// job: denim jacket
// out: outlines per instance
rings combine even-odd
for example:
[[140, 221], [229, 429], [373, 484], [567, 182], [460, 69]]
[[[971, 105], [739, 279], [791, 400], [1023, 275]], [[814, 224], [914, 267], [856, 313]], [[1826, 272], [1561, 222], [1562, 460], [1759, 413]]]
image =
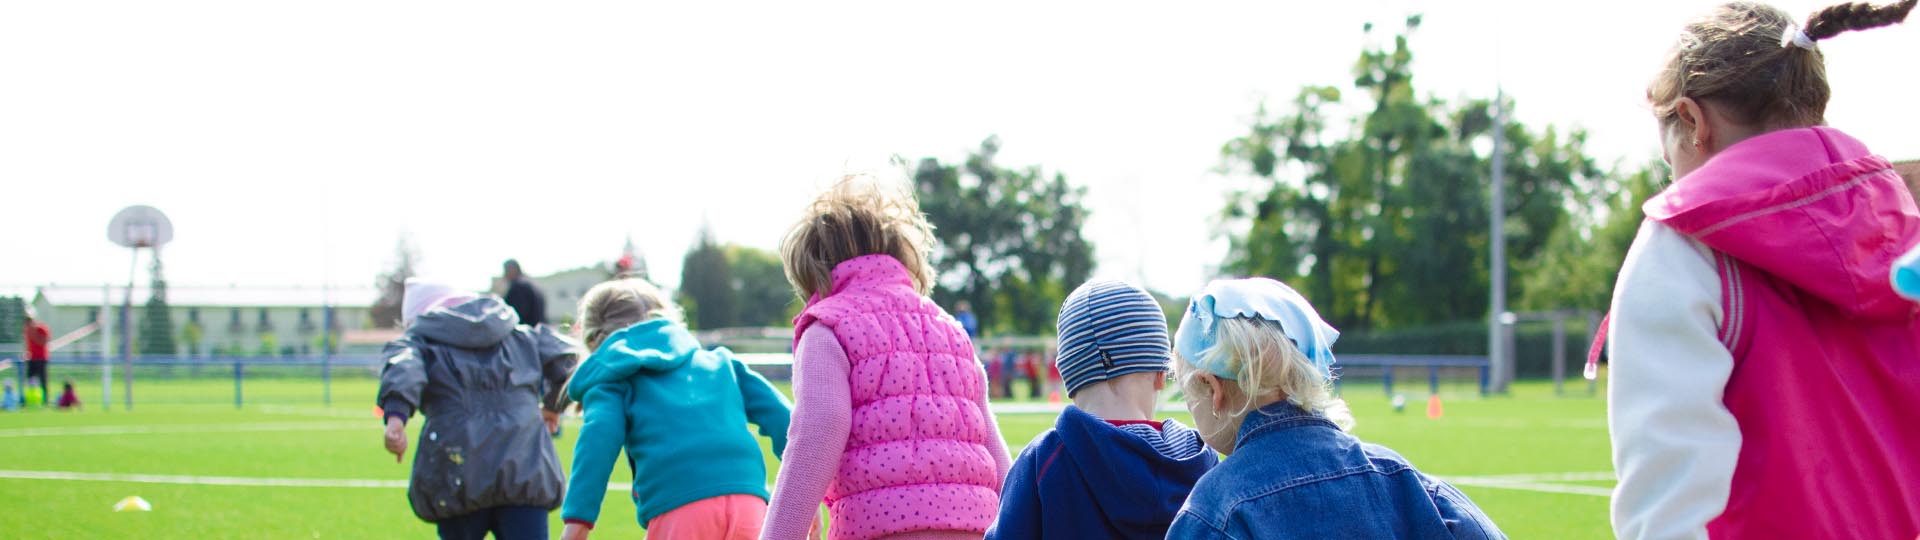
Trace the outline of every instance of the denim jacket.
[[1504, 539], [1505, 535], [1459, 489], [1416, 470], [1402, 457], [1388, 448], [1363, 442], [1341, 430], [1330, 421], [1283, 401], [1250, 413], [1238, 432], [1235, 452], [1200, 479], [1172, 525], [1168, 540], [1219, 539], [1248, 540], [1322, 539]]

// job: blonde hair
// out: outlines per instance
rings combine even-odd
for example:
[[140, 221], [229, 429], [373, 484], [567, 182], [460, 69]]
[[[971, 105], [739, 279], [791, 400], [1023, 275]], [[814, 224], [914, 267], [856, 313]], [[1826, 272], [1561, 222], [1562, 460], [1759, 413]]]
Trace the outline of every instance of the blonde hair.
[[1351, 430], [1354, 420], [1344, 400], [1334, 396], [1331, 378], [1319, 370], [1290, 340], [1277, 322], [1250, 318], [1224, 318], [1217, 321], [1215, 345], [1198, 353], [1204, 358], [1175, 362], [1176, 375], [1184, 392], [1192, 394], [1205, 388], [1194, 381], [1200, 370], [1194, 367], [1194, 360], [1202, 364], [1230, 366], [1234, 373], [1231, 381], [1247, 398], [1247, 402], [1230, 416], [1241, 416], [1253, 411], [1256, 401], [1265, 396], [1280, 397], [1309, 412], [1327, 418], [1344, 430]]
[[628, 278], [603, 282], [590, 289], [581, 299], [576, 319], [581, 337], [589, 350], [596, 350], [609, 335], [636, 324], [650, 320], [663, 319], [678, 323], [682, 320], [681, 310], [659, 288], [642, 279]]
[[933, 242], [932, 229], [912, 192], [897, 184], [886, 184], [867, 176], [845, 177], [814, 200], [785, 236], [781, 250], [785, 274], [802, 301], [817, 296], [825, 296], [831, 292], [833, 269], [845, 261], [862, 256], [878, 254], [891, 256], [905, 266], [918, 293], [926, 294], [933, 288], [934, 272], [930, 264]]
[[[1736, 122], [1774, 129], [1822, 125], [1830, 92], [1821, 51], [1783, 44], [1783, 37], [1795, 23], [1791, 16], [1777, 7], [1753, 2], [1730, 2], [1688, 25], [1647, 92], [1656, 115], [1664, 124], [1677, 120], [1676, 104], [1679, 99], [1712, 100], [1729, 108], [1725, 112]], [[1802, 29], [1812, 41], [1824, 40], [1846, 31], [1869, 29], [1901, 22], [1915, 6], [1917, 0], [1905, 0], [1879, 7], [1864, 3], [1845, 3], [1823, 9], [1808, 18]]]

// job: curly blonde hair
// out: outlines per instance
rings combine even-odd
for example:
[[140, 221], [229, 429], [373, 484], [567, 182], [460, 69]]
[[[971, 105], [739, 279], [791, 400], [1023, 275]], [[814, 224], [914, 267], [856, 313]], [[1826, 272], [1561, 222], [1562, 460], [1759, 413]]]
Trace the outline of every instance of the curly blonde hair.
[[780, 249], [786, 276], [802, 300], [831, 294], [833, 269], [844, 261], [867, 255], [881, 254], [891, 256], [905, 266], [917, 291], [925, 295], [933, 288], [935, 275], [930, 263], [934, 239], [931, 225], [921, 211], [916, 196], [902, 185], [882, 182], [869, 176], [847, 176], [817, 197], [787, 233]]
[[1333, 395], [1332, 380], [1299, 351], [1277, 322], [1253, 318], [1224, 318], [1217, 322], [1215, 345], [1198, 353], [1202, 358], [1175, 362], [1175, 375], [1183, 391], [1191, 395], [1205, 397], [1209, 387], [1194, 382], [1200, 370], [1193, 366], [1196, 360], [1201, 364], [1230, 366], [1235, 375], [1231, 382], [1248, 398], [1241, 410], [1232, 412], [1228, 416], [1241, 416], [1253, 411], [1262, 398], [1274, 398], [1289, 401], [1307, 411], [1327, 418], [1344, 430], [1350, 430], [1355, 422], [1344, 400]]

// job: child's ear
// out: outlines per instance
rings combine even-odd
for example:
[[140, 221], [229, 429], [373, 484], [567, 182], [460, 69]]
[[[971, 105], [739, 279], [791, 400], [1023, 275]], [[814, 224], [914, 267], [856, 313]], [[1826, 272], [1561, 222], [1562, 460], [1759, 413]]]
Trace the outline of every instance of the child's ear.
[[1169, 372], [1162, 372], [1161, 376], [1154, 378], [1154, 383], [1153, 387], [1156, 392], [1165, 390], [1167, 383]]
[[1199, 375], [1208, 388], [1209, 394], [1208, 399], [1211, 399], [1213, 410], [1217, 413], [1222, 412], [1227, 410], [1226, 406], [1225, 385], [1221, 379], [1212, 373], [1203, 373]]

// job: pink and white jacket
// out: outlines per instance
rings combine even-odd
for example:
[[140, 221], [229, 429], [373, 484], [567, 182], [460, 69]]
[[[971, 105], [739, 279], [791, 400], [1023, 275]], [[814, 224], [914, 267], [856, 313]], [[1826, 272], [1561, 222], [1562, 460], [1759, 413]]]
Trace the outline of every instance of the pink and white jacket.
[[1644, 205], [1647, 217], [1620, 273], [1608, 332], [1611, 358], [1608, 410], [1618, 482], [1613, 501], [1614, 532], [1622, 539], [1847, 538], [1908, 540], [1920, 534], [1920, 404], [1920, 306], [1895, 296], [1888, 280], [1893, 259], [1920, 242], [1920, 209], [1889, 163], [1837, 129], [1818, 127], [1771, 132], [1733, 145]]
[[[790, 444], [763, 537], [776, 538], [803, 532], [821, 498], [808, 486], [806, 471], [787, 469], [812, 468], [794, 453], [796, 443], [804, 455], [812, 437], [806, 432], [821, 426], [844, 435], [844, 451], [838, 452], [837, 471], [824, 494], [832, 519], [828, 537], [837, 540], [915, 537], [938, 531], [980, 537], [997, 514], [999, 494], [1008, 460], [1005, 447], [986, 404], [986, 380], [971, 341], [951, 317], [914, 289], [904, 266], [890, 256], [874, 255], [849, 260], [834, 268], [832, 293], [810, 303], [796, 320], [796, 409], [792, 432], [803, 439]], [[817, 413], [811, 410], [821, 397], [851, 405], [850, 421], [838, 422], [844, 427], [806, 425]], [[845, 397], [822, 396], [818, 389], [834, 390], [837, 381], [818, 381], [822, 374], [847, 380]], [[819, 343], [826, 329], [839, 345]]]

